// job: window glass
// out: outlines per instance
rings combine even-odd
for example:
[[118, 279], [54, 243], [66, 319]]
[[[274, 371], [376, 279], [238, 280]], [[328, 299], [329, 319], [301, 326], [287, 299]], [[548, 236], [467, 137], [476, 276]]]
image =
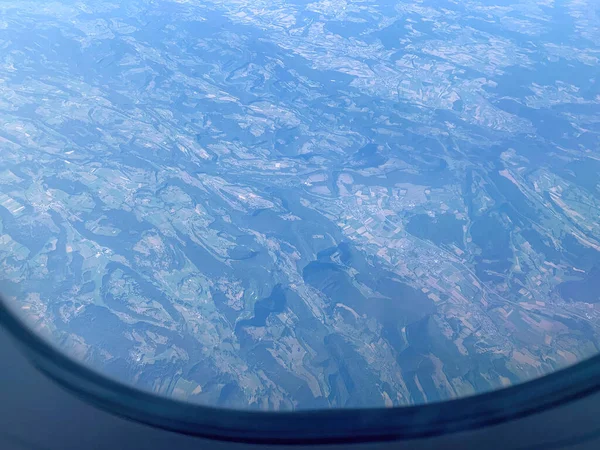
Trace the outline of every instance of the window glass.
[[134, 387], [192, 402], [232, 408], [272, 410], [407, 406], [466, 396], [533, 379], [596, 354], [598, 347], [600, 276], [600, 86], [600, 5], [596, 0], [351, 1], [208, 0], [18, 1], [0, 3], [0, 293], [27, 318], [27, 323], [74, 358]]

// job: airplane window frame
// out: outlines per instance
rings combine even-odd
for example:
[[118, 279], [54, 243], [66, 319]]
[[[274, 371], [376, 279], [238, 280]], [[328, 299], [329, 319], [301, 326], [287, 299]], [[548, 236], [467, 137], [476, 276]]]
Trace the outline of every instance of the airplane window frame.
[[64, 388], [88, 403], [112, 414], [169, 431], [216, 440], [258, 444], [303, 445], [395, 441], [441, 436], [462, 431], [470, 431], [518, 419], [565, 404], [600, 391], [600, 356], [596, 356], [536, 379], [498, 390], [435, 403], [391, 408], [331, 409], [276, 412], [228, 409], [191, 403], [141, 390], [112, 379], [78, 362], [32, 330], [23, 319], [13, 312], [11, 307], [0, 295], [0, 324], [17, 342], [27, 357], [37, 368]]

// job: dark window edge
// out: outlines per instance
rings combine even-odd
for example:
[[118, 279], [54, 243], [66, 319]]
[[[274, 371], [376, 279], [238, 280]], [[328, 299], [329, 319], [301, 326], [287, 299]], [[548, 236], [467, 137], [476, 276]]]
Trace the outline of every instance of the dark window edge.
[[302, 445], [394, 441], [426, 438], [479, 429], [518, 419], [560, 406], [600, 391], [600, 355], [537, 379], [495, 391], [437, 403], [403, 407], [375, 409], [339, 409], [287, 412], [272, 412], [233, 410], [188, 403], [142, 391], [106, 377], [70, 358], [34, 332], [0, 299], [0, 324], [21, 346], [29, 360], [40, 370], [64, 388], [90, 404], [115, 415], [174, 432], [216, 440], [263, 444]]

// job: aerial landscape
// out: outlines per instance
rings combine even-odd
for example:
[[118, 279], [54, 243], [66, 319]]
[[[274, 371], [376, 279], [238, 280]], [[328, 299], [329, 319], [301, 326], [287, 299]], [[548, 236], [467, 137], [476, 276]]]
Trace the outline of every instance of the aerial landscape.
[[303, 1], [225, 0], [19, 1], [0, 2], [0, 294], [25, 316], [30, 326], [74, 358], [104, 374], [144, 390], [190, 402], [230, 408], [273, 410], [405, 406], [447, 400], [494, 390], [542, 376], [597, 354], [600, 347], [600, 3], [596, 0], [345, 0]]

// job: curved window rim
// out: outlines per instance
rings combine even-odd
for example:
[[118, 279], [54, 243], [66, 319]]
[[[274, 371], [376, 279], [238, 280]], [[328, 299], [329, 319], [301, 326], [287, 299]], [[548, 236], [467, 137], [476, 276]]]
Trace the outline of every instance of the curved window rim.
[[464, 431], [471, 431], [521, 418], [574, 401], [600, 391], [600, 355], [596, 356], [536, 379], [490, 392], [428, 404], [387, 408], [303, 410], [281, 412], [228, 409], [191, 403], [141, 390], [110, 378], [74, 360], [37, 334], [14, 311], [0, 295], [0, 324], [21, 346], [27, 358], [41, 371], [60, 385], [86, 402], [115, 415], [174, 432], [216, 440], [261, 444], [299, 445], [395, 441], [433, 437]]

